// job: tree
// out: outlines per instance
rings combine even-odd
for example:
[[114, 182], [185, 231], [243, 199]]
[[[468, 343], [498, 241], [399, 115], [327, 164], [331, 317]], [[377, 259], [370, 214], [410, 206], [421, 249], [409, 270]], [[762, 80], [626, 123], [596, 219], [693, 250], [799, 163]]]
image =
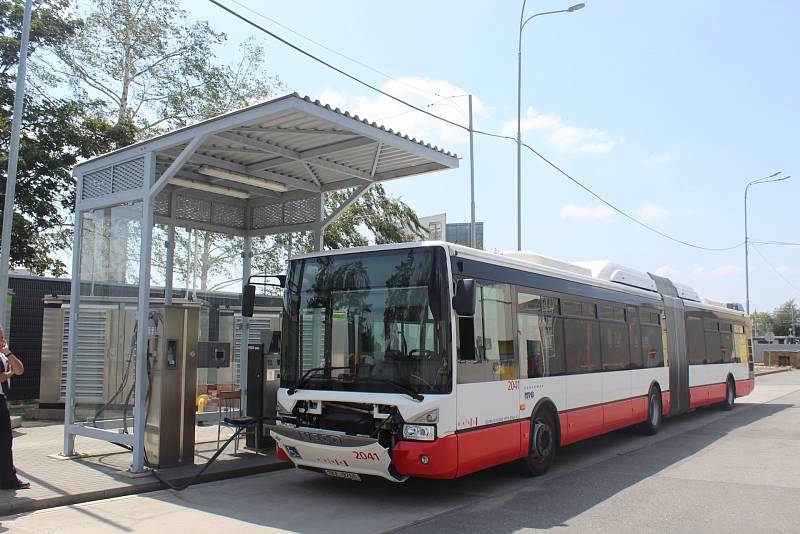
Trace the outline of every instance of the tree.
[[774, 319], [768, 312], [755, 312], [751, 314], [752, 327], [754, 336], [762, 336], [769, 332], [774, 332]]
[[[773, 331], [776, 336], [789, 336], [792, 330], [791, 328], [800, 318], [800, 313], [794, 299], [790, 299], [777, 308], [773, 313], [774, 329]], [[795, 328], [795, 333], [798, 331]]]
[[[22, 266], [37, 274], [48, 272], [59, 275], [65, 272], [64, 263], [50, 256], [50, 251], [63, 248], [68, 241], [69, 234], [65, 230], [65, 214], [74, 203], [74, 182], [70, 170], [79, 160], [110, 149], [114, 145], [109, 128], [97, 116], [96, 103], [88, 100], [49, 97], [38, 93], [35, 86], [26, 95], [22, 121], [15, 201], [15, 215], [12, 231], [11, 266]], [[3, 111], [0, 122], [0, 206], [4, 201], [6, 175], [17, 66], [18, 62], [24, 0], [0, 0], [0, 105]], [[67, 1], [36, 1], [31, 22], [29, 57], [33, 60], [39, 52], [59, 46], [74, 35], [81, 23], [67, 15]]]
[[250, 39], [239, 47], [239, 61], [233, 65], [218, 64], [213, 48], [226, 42], [226, 35], [213, 30], [207, 21], [190, 21], [186, 12], [179, 7], [177, 0], [94, 0], [90, 11], [83, 21], [82, 31], [71, 34], [69, 39], [55, 50], [60, 62], [53, 62], [53, 70], [62, 75], [78, 96], [100, 98], [104, 103], [104, 109], [116, 130], [132, 130], [136, 137], [146, 137], [269, 98], [280, 84], [277, 79], [264, 73], [266, 55], [263, 47]]

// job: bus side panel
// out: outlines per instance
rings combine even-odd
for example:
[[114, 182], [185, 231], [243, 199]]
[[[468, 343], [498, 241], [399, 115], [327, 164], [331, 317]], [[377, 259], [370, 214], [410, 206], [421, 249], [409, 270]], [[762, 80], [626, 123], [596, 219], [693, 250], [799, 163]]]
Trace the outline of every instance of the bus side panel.
[[570, 411], [566, 415], [567, 423], [566, 432], [562, 426], [562, 444], [565, 445], [593, 437], [604, 433], [603, 422], [603, 406], [599, 405], [586, 408], [582, 408]]
[[487, 428], [474, 430], [458, 434], [458, 477], [515, 460], [521, 457], [520, 444], [520, 429], [521, 425], [519, 421], [515, 421]]

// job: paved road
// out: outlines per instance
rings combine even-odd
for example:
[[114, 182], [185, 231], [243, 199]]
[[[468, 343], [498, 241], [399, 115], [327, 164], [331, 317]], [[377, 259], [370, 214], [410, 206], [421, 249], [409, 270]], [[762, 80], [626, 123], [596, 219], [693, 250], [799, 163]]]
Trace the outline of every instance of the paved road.
[[159, 492], [42, 511], [0, 520], [0, 532], [9, 530], [15, 533], [168, 532], [179, 534], [232, 531], [241, 532], [334, 532], [349, 533], [394, 531], [413, 533], [485, 532], [512, 533], [568, 529], [575, 532], [799, 532], [797, 506], [800, 499], [800, 371], [758, 378], [756, 391], [729, 413], [707, 408], [667, 422], [656, 437], [643, 437], [622, 431], [565, 448], [551, 473], [536, 479], [523, 477], [512, 464], [454, 481], [413, 481], [399, 485], [376, 480], [361, 484], [331, 479], [303, 471], [291, 470], [195, 486], [182, 493]]

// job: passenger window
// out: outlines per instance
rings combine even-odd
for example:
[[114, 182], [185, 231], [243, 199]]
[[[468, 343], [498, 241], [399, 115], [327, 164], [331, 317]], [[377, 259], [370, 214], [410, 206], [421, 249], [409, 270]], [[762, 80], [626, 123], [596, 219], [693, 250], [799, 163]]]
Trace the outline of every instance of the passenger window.
[[627, 311], [629, 338], [631, 361], [630, 367], [635, 369], [642, 368], [643, 364], [641, 338], [638, 315], [637, 309], [629, 307]]
[[563, 314], [578, 317], [596, 318], [595, 305], [591, 303], [586, 303], [571, 301], [563, 301]]
[[720, 344], [721, 358], [723, 363], [729, 363], [733, 361], [735, 357], [733, 343], [733, 338], [731, 330], [731, 323], [720, 323]]
[[641, 327], [642, 342], [644, 353], [644, 367], [648, 368], [659, 367], [663, 367], [664, 361], [662, 342], [662, 334], [660, 326], [648, 325], [643, 324]]
[[722, 362], [722, 355], [720, 334], [718, 330], [718, 323], [714, 320], [705, 319], [704, 321], [706, 354], [706, 360], [708, 364], [717, 364]]
[[519, 345], [521, 353], [520, 365], [521, 371], [520, 376], [530, 378], [559, 375], [564, 373], [563, 334], [563, 320], [556, 316], [558, 309], [558, 299], [551, 297], [542, 297], [518, 291], [517, 297], [518, 307], [517, 321], [518, 325]]
[[[511, 289], [509, 285], [489, 282], [476, 281], [476, 305], [475, 314], [471, 321], [474, 334], [475, 359], [463, 359], [466, 354], [462, 346], [459, 356], [459, 364], [457, 372], [458, 383], [469, 383], [516, 379], [519, 375], [519, 367], [515, 357], [512, 315]], [[468, 333], [459, 331], [459, 341], [469, 346], [470, 341], [465, 338]], [[468, 331], [469, 327], [463, 328], [460, 320], [458, 328]]]
[[595, 321], [566, 318], [565, 321], [566, 361], [567, 373], [571, 374], [592, 372], [601, 370], [601, 357], [599, 324]]
[[687, 336], [689, 364], [693, 365], [706, 364], [706, 354], [702, 319], [698, 317], [687, 317]]
[[630, 358], [627, 327], [624, 323], [604, 322], [600, 322], [600, 327], [602, 346], [602, 368], [606, 371], [627, 369], [630, 365]]

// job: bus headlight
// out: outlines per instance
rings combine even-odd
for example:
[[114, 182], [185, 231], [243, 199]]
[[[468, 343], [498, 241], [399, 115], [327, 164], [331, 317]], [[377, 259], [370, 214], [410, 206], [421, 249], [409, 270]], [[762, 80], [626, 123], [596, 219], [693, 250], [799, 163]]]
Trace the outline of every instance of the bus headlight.
[[435, 425], [404, 424], [403, 429], [403, 438], [408, 440], [427, 441], [434, 441], [436, 433], [435, 429]]

